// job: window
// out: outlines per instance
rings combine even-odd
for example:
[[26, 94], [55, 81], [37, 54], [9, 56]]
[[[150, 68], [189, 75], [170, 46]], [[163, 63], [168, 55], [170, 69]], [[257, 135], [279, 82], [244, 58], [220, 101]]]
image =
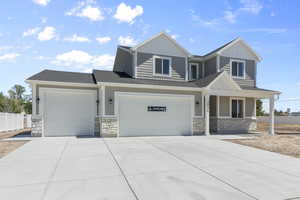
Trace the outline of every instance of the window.
[[156, 56], [154, 58], [154, 75], [167, 76], [171, 76], [171, 58], [164, 57], [160, 57]]
[[231, 112], [232, 118], [243, 118], [244, 116], [244, 100], [238, 99], [232, 99], [231, 102]]
[[194, 63], [191, 63], [190, 66], [190, 80], [195, 80], [199, 78], [199, 68], [198, 64]]
[[243, 61], [238, 61], [235, 60], [231, 61], [231, 73], [232, 77], [239, 78], [244, 78], [245, 76], [245, 62]]

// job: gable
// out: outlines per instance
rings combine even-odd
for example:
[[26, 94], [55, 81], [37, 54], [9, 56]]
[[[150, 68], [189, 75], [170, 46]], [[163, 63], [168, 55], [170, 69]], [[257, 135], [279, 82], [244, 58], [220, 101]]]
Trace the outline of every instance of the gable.
[[160, 35], [145, 43], [137, 48], [138, 51], [140, 52], [154, 54], [162, 55], [166, 55], [182, 57], [186, 57], [187, 55], [187, 53], [178, 45], [164, 34], [160, 34]]
[[213, 90], [233, 90], [238, 91], [236, 90], [241, 90], [241, 89], [235, 81], [231, 78], [229, 76], [227, 73], [227, 72], [224, 71], [213, 81], [207, 86], [208, 89]]
[[228, 57], [237, 58], [252, 60], [256, 60], [259, 61], [260, 59], [258, 55], [256, 55], [254, 51], [249, 47], [241, 41], [239, 41], [226, 48], [225, 48], [219, 52], [220, 55]]

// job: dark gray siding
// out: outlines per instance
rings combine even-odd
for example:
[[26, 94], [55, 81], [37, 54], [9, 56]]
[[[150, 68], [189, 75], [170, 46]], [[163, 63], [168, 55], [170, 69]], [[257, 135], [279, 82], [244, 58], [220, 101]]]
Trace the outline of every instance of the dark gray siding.
[[166, 77], [154, 76], [153, 73], [153, 58], [154, 54], [144, 53], [138, 53], [137, 56], [137, 78], [147, 78], [163, 80], [185, 80], [185, 68], [186, 66], [184, 57], [178, 57], [162, 55], [156, 55], [159, 56], [171, 57], [172, 61], [171, 60], [172, 64], [171, 77]]
[[209, 105], [210, 109], [210, 116], [215, 117], [217, 116], [217, 97], [215, 96], [210, 96], [210, 107]]
[[118, 47], [116, 56], [113, 70], [116, 71], [120, 72], [124, 72], [131, 76], [133, 76], [133, 55], [129, 52]]
[[[246, 70], [245, 79], [237, 79], [233, 78], [239, 85], [244, 86], [249, 86], [253, 87], [256, 86], [256, 64], [254, 60], [253, 60], [237, 59], [239, 60], [244, 60], [246, 63]], [[230, 71], [230, 59], [236, 59], [238, 58], [232, 58], [228, 57], [220, 56], [220, 67], [221, 71], [223, 69], [229, 73], [231, 76]]]
[[204, 62], [205, 69], [204, 70], [205, 76], [211, 75], [212, 74], [217, 73], [216, 65], [217, 63], [216, 57], [212, 57], [214, 58], [211, 58], [205, 61]]
[[[135, 88], [115, 87], [106, 87], [105, 90], [105, 114], [108, 115], [113, 115], [115, 114], [114, 101], [115, 101], [114, 96], [115, 92], [119, 91], [120, 92], [133, 92], [138, 93], [136, 92], [145, 93], [150, 93], [169, 94], [189, 95], [194, 95], [195, 97], [195, 102], [199, 102], [199, 104], [195, 104], [195, 115], [197, 116], [201, 116], [202, 114], [202, 94], [201, 92], [183, 91], [169, 90], [141, 89]], [[109, 103], [109, 99], [113, 99], [113, 103]]]

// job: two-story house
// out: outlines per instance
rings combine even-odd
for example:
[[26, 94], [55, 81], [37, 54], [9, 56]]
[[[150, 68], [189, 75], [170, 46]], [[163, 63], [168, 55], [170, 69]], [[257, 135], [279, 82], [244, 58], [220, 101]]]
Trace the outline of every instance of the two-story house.
[[257, 88], [256, 84], [257, 72], [257, 64], [261, 59], [257, 53], [240, 38], [234, 40], [203, 56], [193, 55], [182, 47], [166, 33], [163, 32], [133, 47], [118, 46], [114, 63], [113, 71], [107, 71], [95, 70], [91, 73], [80, 73], [45, 70], [29, 78], [25, 81], [31, 85], [33, 96], [33, 125], [32, 136], [65, 136], [92, 135], [105, 137], [126, 136], [189, 135], [209, 134], [214, 132], [223, 133], [236, 133], [252, 131], [256, 129], [256, 98], [268, 98], [270, 103], [270, 133], [274, 134], [274, 97], [280, 92]]

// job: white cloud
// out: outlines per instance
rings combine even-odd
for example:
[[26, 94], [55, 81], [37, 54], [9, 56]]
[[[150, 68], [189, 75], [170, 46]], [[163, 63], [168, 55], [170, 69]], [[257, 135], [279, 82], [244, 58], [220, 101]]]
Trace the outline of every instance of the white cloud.
[[103, 44], [108, 42], [112, 39], [111, 38], [107, 36], [105, 37], [97, 37], [96, 40], [101, 44]]
[[189, 42], [191, 43], [195, 43], [195, 39], [191, 38], [189, 38]]
[[43, 31], [38, 34], [38, 38], [41, 42], [42, 41], [50, 40], [56, 37], [55, 28], [50, 26], [46, 26], [48, 27], [45, 27]]
[[118, 7], [114, 16], [114, 18], [118, 20], [120, 22], [126, 22], [131, 24], [134, 23], [134, 19], [139, 16], [143, 14], [143, 7], [138, 5], [134, 8], [132, 8], [124, 3], [120, 3]]
[[77, 6], [69, 11], [65, 13], [65, 15], [72, 16], [76, 16], [80, 17], [87, 18], [92, 21], [99, 21], [104, 19], [104, 17], [100, 8], [94, 6], [95, 3], [97, 3], [93, 0], [85, 0], [87, 1], [83, 1], [79, 2]]
[[64, 39], [65, 41], [74, 42], [88, 42], [91, 40], [89, 38], [81, 36], [76, 35], [78, 34], [74, 34], [70, 37], [68, 37]]
[[132, 46], [138, 43], [130, 36], [119, 36], [118, 41], [120, 45], [128, 46]]
[[102, 67], [102, 69], [109, 70], [111, 70], [114, 62], [115, 57], [111, 55], [107, 54], [102, 54], [104, 55], [95, 56], [92, 62], [93, 64], [93, 66], [98, 67]]
[[199, 15], [196, 14], [194, 10], [190, 10], [191, 16], [193, 21], [202, 26], [207, 27], [214, 27], [218, 25], [219, 23], [219, 19], [215, 18], [216, 19], [206, 20], [202, 19]]
[[0, 56], [0, 60], [13, 60], [21, 54], [15, 53], [8, 53], [10, 54], [5, 54]]
[[96, 55], [94, 56], [84, 51], [77, 50], [73, 50], [68, 52], [57, 55], [53, 61], [51, 63], [59, 66], [74, 67], [78, 68], [85, 72], [90, 72], [91, 70], [91, 66], [96, 67], [100, 69], [111, 70], [114, 60], [114, 56], [113, 56], [109, 54]]
[[171, 36], [174, 40], [180, 37], [178, 34], [172, 34]]
[[32, 35], [36, 35], [40, 29], [41, 28], [37, 27], [35, 28], [29, 29], [23, 32], [23, 37], [32, 36]]
[[87, 53], [83, 51], [76, 50], [72, 50], [72, 51], [57, 55], [54, 62], [55, 64], [64, 66], [81, 65], [86, 65], [90, 63], [92, 59], [92, 56]]
[[50, 1], [51, 0], [33, 0], [33, 2], [42, 6], [46, 6]]
[[259, 13], [263, 7], [261, 3], [257, 0], [241, 0], [240, 3], [242, 4], [242, 8], [241, 6], [240, 10], [251, 13], [252, 14], [259, 14]]
[[232, 24], [236, 22], [236, 14], [231, 11], [225, 11], [224, 14], [225, 12], [224, 17], [224, 19], [228, 22]]

